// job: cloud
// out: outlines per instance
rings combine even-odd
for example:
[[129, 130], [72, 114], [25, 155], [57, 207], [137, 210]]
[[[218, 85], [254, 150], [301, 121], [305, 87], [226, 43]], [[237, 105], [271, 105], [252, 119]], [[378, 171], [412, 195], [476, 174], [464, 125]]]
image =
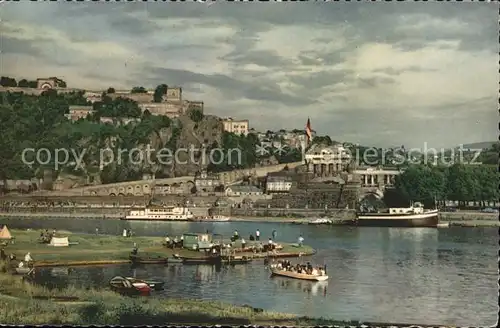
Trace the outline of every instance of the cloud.
[[208, 6], [200, 3], [167, 4], [151, 3], [81, 3], [70, 4], [59, 2], [48, 7], [38, 3], [4, 3], [1, 24], [1, 68], [4, 75], [27, 78], [57, 75], [65, 79], [70, 86], [86, 88], [130, 88], [137, 85], [153, 87], [161, 83], [183, 86], [185, 98], [205, 101], [207, 113], [250, 119], [250, 124], [257, 129], [302, 128], [309, 115], [315, 129], [321, 134], [329, 134], [335, 139], [383, 146], [398, 143], [417, 147], [425, 141], [431, 144], [452, 146], [465, 140], [472, 142], [497, 139], [497, 127], [490, 122], [497, 122], [498, 44], [498, 21], [492, 4], [431, 4], [409, 3], [404, 6], [390, 3], [375, 3], [369, 6], [353, 3], [338, 5], [327, 3], [268, 4], [244, 3]]

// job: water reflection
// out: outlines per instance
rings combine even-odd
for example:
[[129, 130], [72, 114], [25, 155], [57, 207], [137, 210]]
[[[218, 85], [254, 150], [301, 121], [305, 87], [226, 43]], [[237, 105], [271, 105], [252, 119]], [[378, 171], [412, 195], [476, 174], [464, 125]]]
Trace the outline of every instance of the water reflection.
[[326, 297], [327, 293], [328, 281], [317, 282], [296, 280], [278, 277], [272, 277], [272, 281], [279, 287], [285, 289], [291, 289], [295, 291], [299, 291], [313, 296], [317, 296], [322, 295], [320, 296]]

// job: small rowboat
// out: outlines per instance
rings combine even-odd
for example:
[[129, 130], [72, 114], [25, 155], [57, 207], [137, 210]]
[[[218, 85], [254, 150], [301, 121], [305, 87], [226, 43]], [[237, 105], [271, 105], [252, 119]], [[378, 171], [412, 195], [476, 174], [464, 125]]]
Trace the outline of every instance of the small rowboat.
[[139, 264], [167, 264], [169, 259], [168, 258], [160, 257], [141, 257], [134, 255], [130, 255], [129, 258], [132, 263]]
[[112, 290], [121, 294], [130, 295], [138, 295], [145, 296], [149, 295], [152, 289], [146, 282], [138, 280], [135, 283], [126, 278], [121, 276], [113, 277], [109, 283]]
[[284, 270], [280, 270], [276, 268], [270, 267], [272, 274], [273, 275], [287, 277], [297, 279], [312, 281], [324, 281], [328, 280], [329, 277], [326, 275], [316, 275], [306, 274], [288, 271]]
[[126, 277], [126, 279], [130, 281], [132, 284], [137, 283], [145, 283], [151, 288], [155, 290], [162, 290], [164, 286], [165, 283], [162, 281], [150, 279], [139, 279], [131, 277]]
[[34, 273], [34, 268], [24, 267], [17, 267], [16, 266], [15, 271], [16, 274], [27, 275], [32, 273], [32, 269]]

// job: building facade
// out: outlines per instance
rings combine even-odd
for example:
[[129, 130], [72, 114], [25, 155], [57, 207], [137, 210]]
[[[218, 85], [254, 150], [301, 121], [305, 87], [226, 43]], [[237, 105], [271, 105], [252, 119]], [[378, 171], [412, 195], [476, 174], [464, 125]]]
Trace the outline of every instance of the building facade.
[[266, 183], [266, 193], [288, 193], [292, 187], [294, 180], [292, 174], [285, 172], [276, 172], [267, 174]]
[[247, 120], [235, 120], [231, 118], [226, 118], [222, 119], [223, 126], [225, 131], [239, 135], [242, 134], [246, 136], [249, 132], [249, 121]]
[[195, 181], [194, 181], [197, 191], [204, 192], [212, 192], [214, 191], [216, 187], [221, 186], [221, 182], [218, 176], [216, 175], [210, 175], [204, 170], [199, 174], [195, 177]]
[[305, 153], [305, 159], [308, 166], [308, 171], [313, 173], [316, 176], [330, 176], [335, 175], [339, 172], [346, 171], [353, 158], [349, 151], [341, 145], [325, 146], [315, 144]]
[[226, 188], [225, 191], [226, 196], [258, 196], [263, 194], [262, 190], [254, 186], [248, 185], [234, 185]]
[[91, 106], [69, 106], [69, 113], [64, 115], [66, 116], [65, 117], [72, 121], [76, 121], [80, 119], [85, 118], [90, 114], [94, 113], [93, 107]]

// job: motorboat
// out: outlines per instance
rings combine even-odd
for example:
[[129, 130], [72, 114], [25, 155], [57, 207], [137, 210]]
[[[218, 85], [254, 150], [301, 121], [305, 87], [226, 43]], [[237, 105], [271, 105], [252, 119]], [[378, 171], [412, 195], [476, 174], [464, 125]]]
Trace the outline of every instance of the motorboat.
[[274, 266], [270, 266], [270, 269], [272, 273], [272, 275], [285, 277], [297, 279], [311, 281], [325, 281], [329, 279], [328, 275], [317, 275], [309, 274], [294, 272], [286, 270], [278, 269], [278, 268]]
[[416, 203], [409, 207], [405, 208], [390, 208], [382, 211], [372, 212], [362, 212], [358, 213], [354, 224], [361, 226], [384, 227], [431, 227], [436, 228], [439, 223], [439, 211], [436, 209], [426, 210], [421, 203], [416, 202]]
[[110, 280], [109, 284], [112, 290], [121, 294], [130, 295], [136, 295], [147, 296], [151, 294], [152, 288], [145, 282], [140, 280], [132, 281], [124, 277], [120, 276], [116, 276]]

